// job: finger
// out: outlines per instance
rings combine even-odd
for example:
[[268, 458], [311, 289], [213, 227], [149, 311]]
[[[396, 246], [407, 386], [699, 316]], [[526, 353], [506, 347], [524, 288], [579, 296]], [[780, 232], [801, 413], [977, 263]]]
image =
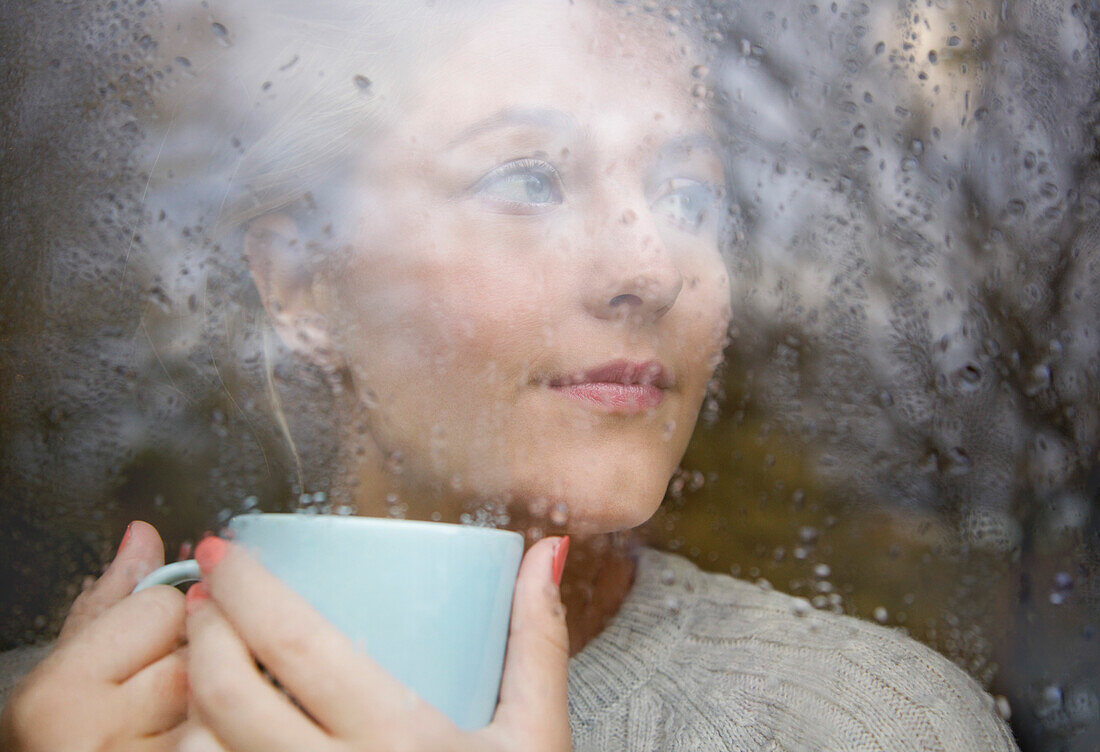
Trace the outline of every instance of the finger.
[[208, 601], [192, 605], [187, 621], [189, 646], [189, 677], [192, 695], [192, 706], [200, 722], [208, 727], [226, 747], [237, 752], [279, 752], [283, 750], [321, 750], [327, 746], [327, 736], [260, 673], [247, 647], [224, 616], [217, 604]]
[[340, 738], [360, 737], [364, 728], [393, 726], [393, 719], [415, 713], [423, 730], [438, 729], [447, 720], [362, 652], [305, 601], [276, 578], [243, 549], [211, 537], [203, 541], [196, 553], [213, 598], [256, 657], [324, 728]]
[[208, 728], [195, 722], [190, 722], [185, 725], [183, 733], [178, 743], [178, 752], [226, 752], [225, 748]]
[[176, 727], [186, 721], [188, 684], [186, 649], [180, 649], [160, 659], [139, 671], [122, 685], [122, 698], [126, 704], [132, 726], [137, 733], [144, 735], [160, 734]]
[[561, 603], [559, 587], [553, 575], [556, 552], [559, 568], [568, 546], [567, 538], [549, 538], [536, 543], [525, 555], [517, 578], [499, 703], [490, 728], [492, 734], [504, 732], [513, 741], [519, 738], [538, 739], [550, 749], [567, 749], [570, 738], [567, 691], [569, 650], [564, 608]]
[[59, 635], [59, 640], [66, 640], [77, 633], [108, 609], [128, 595], [143, 577], [164, 563], [163, 545], [159, 535], [153, 526], [141, 521], [133, 521], [127, 529], [114, 560], [103, 575], [90, 587], [82, 592], [73, 605]]
[[184, 738], [187, 728], [186, 723], [181, 723], [163, 732], [147, 736], [143, 738], [133, 745], [136, 752], [177, 752]]
[[183, 595], [171, 587], [155, 585], [117, 603], [88, 625], [77, 635], [57, 647], [56, 655], [67, 658], [66, 663], [86, 676], [117, 682], [125, 681], [142, 669], [172, 652], [179, 646], [183, 633]]

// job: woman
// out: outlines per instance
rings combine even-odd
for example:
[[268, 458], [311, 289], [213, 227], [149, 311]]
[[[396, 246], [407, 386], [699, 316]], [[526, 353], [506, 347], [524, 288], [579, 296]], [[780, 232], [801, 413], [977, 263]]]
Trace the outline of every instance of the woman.
[[[380, 512], [385, 498], [432, 509], [447, 517], [475, 507], [494, 509], [533, 538], [518, 577], [500, 704], [488, 728], [465, 734], [405, 691], [239, 549], [212, 537], [195, 552], [207, 578], [184, 598], [166, 587], [126, 596], [138, 579], [162, 561], [159, 538], [145, 523], [132, 523], [111, 568], [75, 605], [56, 648], [8, 701], [0, 727], [5, 749], [181, 749], [192, 750], [367, 749], [872, 749], [1013, 750], [1011, 737], [975, 684], [943, 658], [893, 632], [809, 609], [805, 602], [697, 570], [678, 557], [616, 544], [616, 537], [652, 516], [687, 445], [724, 342], [730, 314], [724, 170], [686, 39], [662, 19], [587, 2], [546, 2], [507, 3], [426, 56], [400, 92], [360, 75], [338, 76], [350, 95], [388, 99], [395, 128], [381, 124], [343, 156], [340, 208], [324, 218], [258, 178], [243, 251], [272, 326], [286, 346], [327, 373], [342, 407], [342, 480], [361, 512]], [[257, 658], [293, 699], [293, 703], [255, 668]], [[370, 64], [350, 55], [347, 72]]]

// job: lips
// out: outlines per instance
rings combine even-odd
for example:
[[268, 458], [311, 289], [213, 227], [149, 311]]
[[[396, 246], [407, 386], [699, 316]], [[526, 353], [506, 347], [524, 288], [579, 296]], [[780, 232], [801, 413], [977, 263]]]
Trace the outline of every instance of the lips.
[[567, 376], [553, 379], [547, 382], [548, 388], [564, 397], [611, 412], [630, 414], [641, 412], [655, 408], [662, 402], [668, 389], [672, 387], [672, 378], [658, 361], [641, 362], [618, 360]]

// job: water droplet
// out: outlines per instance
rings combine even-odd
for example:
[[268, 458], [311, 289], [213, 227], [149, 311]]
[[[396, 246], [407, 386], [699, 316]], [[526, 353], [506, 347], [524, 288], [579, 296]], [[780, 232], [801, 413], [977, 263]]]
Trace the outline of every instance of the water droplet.
[[678, 614], [681, 608], [681, 603], [680, 599], [673, 596], [669, 596], [664, 599], [664, 608], [672, 614]]
[[557, 526], [562, 526], [567, 522], [569, 514], [569, 508], [565, 503], [559, 502], [552, 507], [549, 517], [552, 523]]
[[811, 611], [812, 607], [809, 601], [808, 602], [805, 598], [797, 597], [792, 599], [791, 604], [794, 615], [798, 617], [803, 617]]
[[967, 452], [961, 447], [956, 446], [951, 448], [946, 454], [952, 466], [951, 468], [954, 473], [962, 473], [968, 470], [971, 465], [971, 460]]
[[1061, 687], [1054, 685], [1049, 685], [1042, 690], [1042, 699], [1045, 704], [1061, 706], [1062, 702], [1062, 692]]
[[673, 585], [676, 579], [674, 571], [671, 568], [667, 568], [662, 570], [660, 579], [663, 585], [669, 586]]
[[979, 387], [982, 379], [982, 371], [975, 363], [969, 363], [956, 372], [956, 376], [962, 388], [968, 391], [973, 391]]
[[385, 461], [386, 468], [391, 474], [399, 475], [404, 471], [404, 460], [402, 452], [398, 450], [396, 450], [387, 454]]
[[353, 78], [353, 82], [358, 89], [365, 91], [369, 89], [372, 82], [368, 77], [361, 75], [355, 75]]
[[1049, 387], [1051, 380], [1051, 373], [1049, 367], [1044, 364], [1039, 364], [1032, 369], [1031, 378], [1025, 386], [1025, 394], [1028, 396], [1035, 396]]
[[888, 612], [885, 607], [879, 606], [874, 609], [873, 613], [873, 617], [879, 624], [885, 624], [888, 620]]
[[877, 55], [883, 54], [885, 50], [885, 43], [881, 41], [875, 45], [874, 52]]
[[631, 226], [636, 221], [637, 217], [636, 213], [632, 209], [627, 209], [622, 213], [620, 220], [623, 225], [627, 226]]
[[217, 22], [211, 23], [211, 30], [218, 42], [223, 46], [229, 46], [228, 29], [222, 24]]
[[948, 47], [956, 47], [960, 45], [961, 41], [960, 37], [956, 36], [950, 36], [946, 42]]
[[813, 573], [816, 578], [823, 579], [829, 577], [831, 574], [831, 567], [824, 563], [818, 563], [813, 568]]
[[995, 698], [995, 705], [998, 713], [1004, 721], [1010, 721], [1012, 713], [1011, 705], [1008, 699], [1002, 695], [997, 695]]
[[802, 543], [809, 544], [815, 542], [819, 536], [819, 531], [815, 528], [811, 526], [802, 526], [798, 532], [799, 538]]
[[930, 50], [928, 53], [928, 59], [931, 64], [935, 65], [938, 61], [938, 53], [934, 50]]
[[697, 79], [702, 79], [706, 77], [709, 73], [709, 68], [705, 65], [700, 64], [693, 67], [691, 71], [692, 76]]
[[391, 492], [386, 495], [385, 501], [387, 508], [387, 515], [392, 518], [399, 519], [404, 519], [408, 510], [407, 504], [403, 503], [399, 496], [395, 493]]

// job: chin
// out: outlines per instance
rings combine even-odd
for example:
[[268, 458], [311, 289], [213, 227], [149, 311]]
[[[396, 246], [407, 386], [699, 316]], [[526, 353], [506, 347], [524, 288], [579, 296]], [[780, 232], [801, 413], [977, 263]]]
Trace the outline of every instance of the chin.
[[561, 526], [563, 532], [574, 534], [600, 534], [627, 530], [643, 524], [657, 511], [665, 495], [668, 479], [664, 477], [646, 477], [620, 469], [619, 473], [597, 477], [588, 474], [584, 477], [572, 476], [566, 483], [540, 484], [540, 491], [532, 488], [522, 495], [527, 498], [539, 498], [551, 500], [551, 508], [556, 504], [565, 504], [569, 510], [567, 519]]

